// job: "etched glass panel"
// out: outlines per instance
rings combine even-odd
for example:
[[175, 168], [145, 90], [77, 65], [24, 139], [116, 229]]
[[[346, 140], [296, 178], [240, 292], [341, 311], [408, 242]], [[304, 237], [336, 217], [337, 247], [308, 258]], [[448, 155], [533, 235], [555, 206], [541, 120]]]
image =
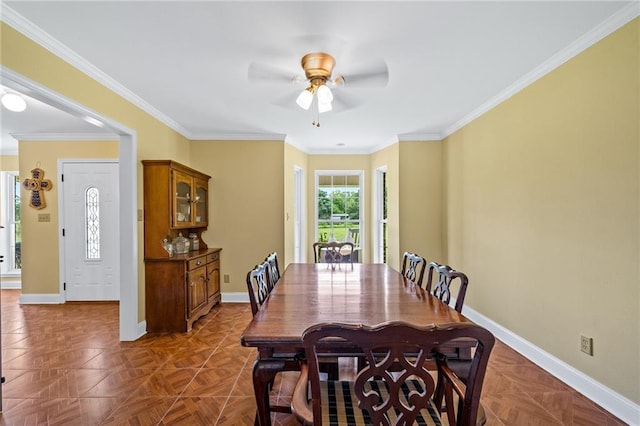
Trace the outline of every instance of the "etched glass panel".
[[97, 188], [93, 187], [89, 187], [86, 191], [85, 196], [85, 209], [86, 241], [86, 258], [89, 260], [93, 260], [100, 259], [100, 228], [99, 205], [99, 192]]

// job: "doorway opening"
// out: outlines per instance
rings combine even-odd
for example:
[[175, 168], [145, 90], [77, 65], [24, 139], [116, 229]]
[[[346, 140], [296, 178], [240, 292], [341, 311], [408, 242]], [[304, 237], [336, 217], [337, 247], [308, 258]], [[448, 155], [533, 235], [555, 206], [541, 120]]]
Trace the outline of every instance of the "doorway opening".
[[342, 171], [316, 171], [315, 192], [316, 219], [315, 240], [319, 242], [331, 241], [352, 242], [354, 246], [354, 261], [363, 262], [363, 251], [365, 235], [363, 219], [364, 197], [363, 183], [364, 179], [364, 171]]
[[138, 262], [137, 189], [137, 138], [135, 131], [96, 112], [75, 101], [57, 93], [42, 85], [0, 65], [0, 76], [5, 86], [80, 118], [111, 130], [119, 139], [119, 178], [118, 191], [121, 195], [120, 200], [120, 206], [118, 210], [120, 225], [118, 244], [120, 268], [119, 274], [120, 280], [119, 324], [121, 341], [130, 341], [135, 340], [145, 332], [144, 323], [138, 323]]

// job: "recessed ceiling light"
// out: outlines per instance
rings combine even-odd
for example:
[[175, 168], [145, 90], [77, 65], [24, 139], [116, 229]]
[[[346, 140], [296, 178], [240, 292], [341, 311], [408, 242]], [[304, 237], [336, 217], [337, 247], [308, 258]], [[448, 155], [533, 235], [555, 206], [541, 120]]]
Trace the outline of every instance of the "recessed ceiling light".
[[0, 101], [4, 107], [11, 111], [18, 112], [23, 112], [26, 108], [26, 102], [22, 96], [16, 94], [8, 93], [3, 95]]
[[338, 143], [335, 145], [340, 146], [345, 146], [345, 143]]

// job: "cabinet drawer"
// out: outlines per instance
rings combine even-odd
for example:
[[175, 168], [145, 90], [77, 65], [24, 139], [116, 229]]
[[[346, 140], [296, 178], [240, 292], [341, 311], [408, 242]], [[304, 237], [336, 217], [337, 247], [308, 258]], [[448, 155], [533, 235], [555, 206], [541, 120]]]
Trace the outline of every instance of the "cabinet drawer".
[[213, 262], [219, 260], [219, 252], [218, 252], [211, 254], [207, 255], [207, 263]]
[[205, 265], [206, 263], [206, 258], [207, 257], [204, 256], [194, 259], [188, 261], [188, 270], [190, 271], [194, 269]]

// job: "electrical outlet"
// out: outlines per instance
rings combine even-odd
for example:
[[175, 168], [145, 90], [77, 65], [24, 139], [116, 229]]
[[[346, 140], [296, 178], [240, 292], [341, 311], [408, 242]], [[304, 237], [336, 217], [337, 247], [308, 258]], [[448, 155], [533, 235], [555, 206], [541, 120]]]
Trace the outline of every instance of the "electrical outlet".
[[584, 336], [581, 336], [581, 351], [591, 356], [593, 356], [593, 338]]
[[230, 283], [230, 275], [228, 274], [224, 274], [223, 277], [223, 282], [226, 283]]

